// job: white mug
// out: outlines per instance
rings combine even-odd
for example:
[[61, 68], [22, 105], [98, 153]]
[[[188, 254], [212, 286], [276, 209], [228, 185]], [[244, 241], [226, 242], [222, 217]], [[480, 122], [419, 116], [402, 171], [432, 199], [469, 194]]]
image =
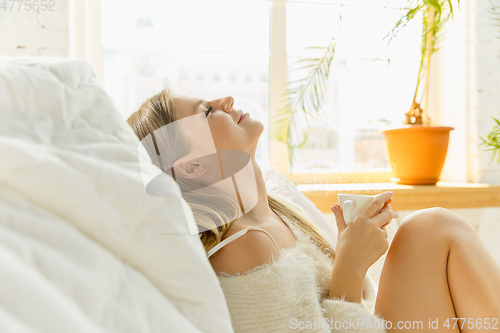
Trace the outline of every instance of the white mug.
[[338, 194], [338, 199], [339, 205], [343, 211], [344, 220], [347, 225], [353, 221], [361, 212], [376, 196], [368, 195], [342, 194]]

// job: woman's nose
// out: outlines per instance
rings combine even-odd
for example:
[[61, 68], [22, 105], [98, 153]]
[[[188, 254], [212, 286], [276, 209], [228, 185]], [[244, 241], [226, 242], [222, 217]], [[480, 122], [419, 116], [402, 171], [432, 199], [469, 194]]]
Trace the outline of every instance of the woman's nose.
[[222, 98], [212, 101], [212, 103], [225, 112], [231, 112], [233, 107], [234, 102], [234, 98], [232, 96], [229, 96]]

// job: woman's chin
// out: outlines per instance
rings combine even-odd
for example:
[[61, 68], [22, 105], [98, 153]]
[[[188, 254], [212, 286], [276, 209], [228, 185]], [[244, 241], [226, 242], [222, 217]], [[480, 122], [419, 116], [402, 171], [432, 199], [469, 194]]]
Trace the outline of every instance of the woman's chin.
[[260, 136], [263, 132], [264, 131], [264, 127], [263, 123], [257, 120], [255, 120], [255, 122], [256, 132], [260, 133], [258, 134], [259, 138]]
[[261, 122], [257, 121], [255, 122], [257, 123], [254, 130], [252, 134], [252, 139], [255, 138], [255, 145], [260, 140], [261, 136], [264, 131], [264, 126]]
[[258, 143], [264, 130], [264, 126], [259, 121], [260, 127], [256, 129], [255, 133], [251, 133], [253, 134], [250, 139], [251, 143], [250, 149], [248, 151], [251, 157], [254, 158], [256, 153]]

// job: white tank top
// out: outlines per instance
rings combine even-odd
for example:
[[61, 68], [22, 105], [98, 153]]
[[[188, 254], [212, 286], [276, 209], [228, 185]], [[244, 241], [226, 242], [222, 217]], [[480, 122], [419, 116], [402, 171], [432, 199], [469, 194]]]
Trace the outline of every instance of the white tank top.
[[261, 228], [257, 227], [249, 227], [235, 233], [215, 246], [210, 250], [209, 250], [207, 254], [209, 259], [215, 252], [216, 252], [223, 247], [233, 241], [242, 236], [250, 230], [256, 230], [264, 232], [271, 237], [271, 238], [278, 249], [279, 250], [280, 249], [277, 243], [270, 233], [267, 231]]

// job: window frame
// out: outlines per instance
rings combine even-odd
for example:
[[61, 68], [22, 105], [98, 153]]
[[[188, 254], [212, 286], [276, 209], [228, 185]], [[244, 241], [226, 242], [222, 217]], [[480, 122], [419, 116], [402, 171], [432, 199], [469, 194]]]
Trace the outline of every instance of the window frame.
[[99, 83], [103, 84], [103, 50], [101, 34], [101, 0], [80, 0], [78, 1], [69, 1], [69, 18], [70, 54], [70, 58], [80, 58], [89, 61], [93, 68]]

